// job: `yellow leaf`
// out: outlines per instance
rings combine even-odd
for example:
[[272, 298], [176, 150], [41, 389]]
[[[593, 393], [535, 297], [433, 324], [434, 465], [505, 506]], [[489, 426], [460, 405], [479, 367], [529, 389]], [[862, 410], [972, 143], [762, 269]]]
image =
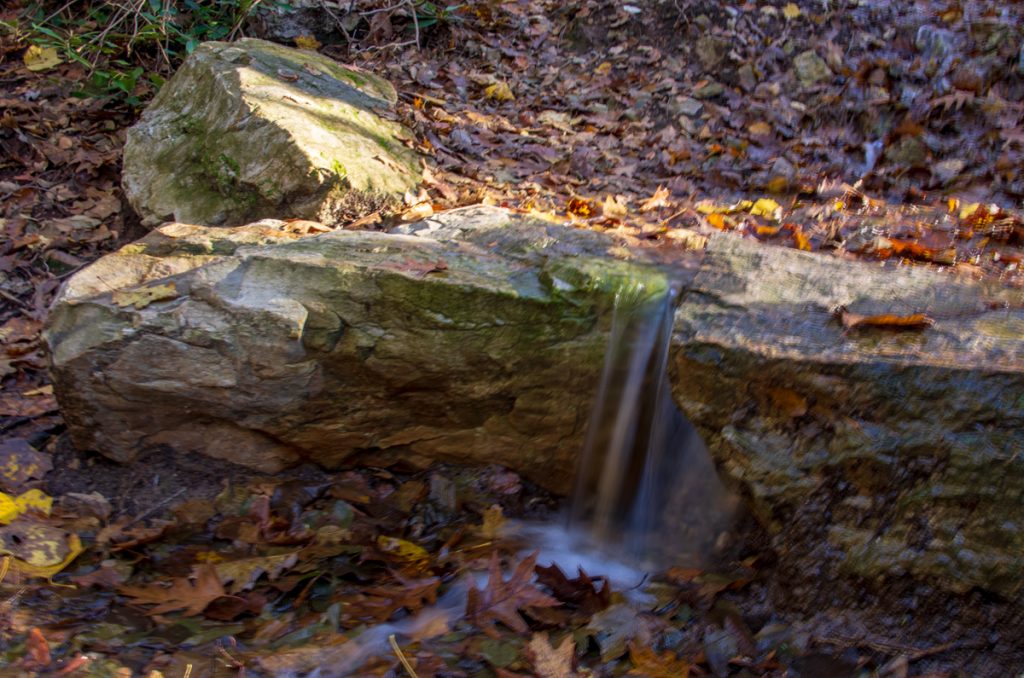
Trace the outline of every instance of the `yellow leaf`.
[[959, 217], [961, 220], [966, 219], [977, 212], [982, 206], [980, 203], [970, 203], [963, 206], [960, 212]]
[[313, 51], [318, 50], [322, 45], [313, 35], [301, 35], [294, 38], [295, 46], [299, 49]]
[[133, 306], [137, 309], [141, 309], [153, 302], [175, 298], [179, 295], [173, 282], [165, 285], [137, 288], [133, 290], [119, 290], [112, 293], [112, 303], [122, 307]]
[[23, 58], [26, 67], [31, 71], [36, 72], [48, 70], [63, 62], [55, 49], [51, 47], [40, 47], [32, 44], [26, 51]]
[[612, 63], [605, 61], [598, 65], [595, 70], [595, 73], [599, 75], [607, 75], [612, 69]]
[[750, 213], [755, 216], [759, 216], [778, 221], [781, 217], [781, 206], [773, 200], [768, 198], [763, 198], [756, 201], [750, 208]]
[[484, 93], [486, 98], [501, 101], [514, 101], [515, 99], [511, 89], [507, 83], [503, 81], [500, 81], [485, 88]]
[[663, 186], [659, 186], [653, 195], [644, 202], [640, 207], [640, 212], [647, 212], [667, 205], [670, 195], [669, 189]]
[[618, 196], [607, 196], [602, 204], [602, 213], [605, 218], [622, 218], [626, 216], [628, 211], [626, 204], [619, 201]]
[[703, 214], [731, 214], [749, 209], [755, 204], [748, 200], [743, 200], [731, 205], [719, 205], [709, 200], [704, 200], [697, 203], [696, 210]]
[[64, 530], [44, 525], [31, 525], [18, 531], [18, 541], [6, 540], [0, 534], [0, 551], [14, 556], [9, 561], [11, 569], [18, 574], [49, 579], [67, 567], [84, 550], [79, 537], [75, 534], [68, 535]]
[[801, 10], [797, 4], [791, 2], [784, 6], [782, 10], [783, 15], [788, 19], [791, 20], [795, 19], [801, 16]]
[[0, 492], [0, 524], [8, 524], [31, 509], [36, 510], [46, 515], [50, 514], [52, 508], [53, 498], [34, 488], [16, 497]]
[[380, 535], [377, 540], [377, 546], [383, 552], [389, 555], [402, 566], [414, 571], [422, 571], [428, 567], [430, 558], [428, 553], [421, 547], [411, 542], [402, 539]]
[[755, 136], [766, 136], [771, 134], [772, 128], [768, 123], [761, 121], [757, 121], [748, 126], [748, 131]]

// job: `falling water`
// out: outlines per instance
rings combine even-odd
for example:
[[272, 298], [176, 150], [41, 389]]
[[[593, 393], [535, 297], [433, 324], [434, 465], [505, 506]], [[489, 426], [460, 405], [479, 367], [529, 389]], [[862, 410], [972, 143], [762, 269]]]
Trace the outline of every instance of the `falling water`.
[[570, 511], [570, 529], [587, 531], [602, 545], [621, 548], [628, 556], [645, 560], [662, 560], [667, 556], [677, 563], [682, 556], [696, 562], [706, 553], [731, 512], [731, 497], [719, 482], [706, 448], [673, 401], [667, 373], [676, 293], [669, 292], [643, 296], [634, 290], [620, 294], [616, 300], [605, 362], [578, 471]]

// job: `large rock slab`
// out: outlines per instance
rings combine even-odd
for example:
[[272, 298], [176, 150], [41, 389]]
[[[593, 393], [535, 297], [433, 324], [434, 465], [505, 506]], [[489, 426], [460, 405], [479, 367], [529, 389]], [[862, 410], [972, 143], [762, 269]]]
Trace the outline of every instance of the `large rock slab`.
[[[845, 570], [869, 577], [911, 574], [960, 591], [978, 586], [1012, 595], [1024, 585], [1024, 290], [960, 280], [935, 270], [845, 261], [791, 250], [765, 247], [728, 236], [711, 240], [701, 268], [677, 308], [673, 381], [677, 402], [700, 430], [724, 476], [746, 492], [761, 521], [776, 532], [781, 553], [805, 548], [820, 565], [837, 559]], [[844, 329], [836, 314], [839, 308], [864, 316], [928, 314], [936, 323], [926, 330]]]
[[128, 200], [148, 226], [170, 220], [205, 225], [238, 225], [264, 218], [305, 218], [330, 222], [371, 211], [416, 185], [421, 177], [421, 159], [406, 145], [412, 134], [387, 117], [398, 99], [392, 85], [378, 76], [336, 62], [315, 52], [296, 50], [253, 38], [230, 43], [210, 42], [200, 45], [165, 85], [127, 135], [124, 156], [123, 184]]
[[53, 309], [46, 332], [56, 392], [75, 445], [124, 461], [153, 446], [197, 451], [270, 472], [306, 459], [331, 468], [358, 458], [379, 463], [396, 458], [506, 464], [560, 493], [569, 489], [605, 351], [607, 312], [617, 291], [630, 286], [640, 294], [665, 292], [667, 280], [658, 269], [608, 256], [616, 242], [585, 231], [573, 231], [528, 219], [518, 221], [502, 210], [483, 208], [458, 211], [407, 229], [413, 235], [339, 231], [299, 240], [274, 220], [231, 229], [168, 224], [73, 276]]
[[[358, 461], [429, 460], [506, 464], [554, 491], [568, 492], [604, 356], [611, 306], [617, 294], [661, 295], [671, 284], [679, 288], [670, 371], [676, 401], [704, 437], [724, 479], [743, 492], [759, 521], [776, 534], [779, 556], [870, 577], [913, 575], [958, 591], [977, 586], [1010, 595], [1021, 590], [1024, 540], [1024, 296], [1021, 291], [959, 279], [930, 270], [853, 262], [750, 242], [728, 235], [712, 238], [702, 253], [672, 252], [670, 266], [607, 235], [576, 230], [491, 208], [470, 208], [403, 227], [397, 233], [335, 232], [301, 240], [273, 220], [231, 229], [169, 224], [73, 276], [53, 309], [46, 333], [57, 396], [75, 444], [127, 462], [148, 447], [195, 450], [269, 471], [307, 459], [331, 467]], [[923, 331], [845, 329], [835, 316], [838, 306], [862, 315], [927, 313], [936, 323]]]

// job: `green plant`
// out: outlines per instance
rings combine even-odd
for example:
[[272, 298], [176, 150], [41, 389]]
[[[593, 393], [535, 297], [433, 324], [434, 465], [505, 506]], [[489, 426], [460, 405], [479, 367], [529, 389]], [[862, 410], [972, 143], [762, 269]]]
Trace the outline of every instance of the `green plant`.
[[418, 29], [424, 29], [439, 24], [462, 21], [462, 17], [456, 13], [466, 5], [464, 4], [450, 5], [446, 6], [438, 5], [428, 0], [423, 0], [414, 4], [415, 18]]
[[23, 14], [18, 29], [32, 44], [55, 49], [66, 60], [80, 63], [89, 70], [90, 76], [77, 95], [93, 97], [116, 98], [136, 106], [142, 97], [159, 88], [165, 76], [202, 41], [231, 39], [238, 35], [244, 21], [262, 0], [69, 0], [58, 6], [50, 0], [40, 0], [29, 5]]

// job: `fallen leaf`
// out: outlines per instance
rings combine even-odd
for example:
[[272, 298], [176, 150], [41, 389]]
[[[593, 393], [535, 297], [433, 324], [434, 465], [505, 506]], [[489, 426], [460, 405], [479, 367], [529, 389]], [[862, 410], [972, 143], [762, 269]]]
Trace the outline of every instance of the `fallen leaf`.
[[123, 595], [130, 597], [133, 604], [154, 605], [146, 614], [155, 615], [181, 610], [184, 616], [195, 616], [201, 614], [211, 602], [227, 594], [221, 583], [217, 570], [212, 564], [206, 563], [195, 566], [192, 578], [174, 578], [170, 586], [155, 584], [147, 586], [122, 586], [117, 590]]
[[11, 555], [10, 565], [13, 571], [24, 575], [49, 579], [67, 567], [84, 549], [78, 536], [55, 527], [39, 523], [20, 520], [13, 524], [0, 528], [0, 554]]
[[[274, 580], [297, 562], [297, 552], [276, 555], [256, 557], [214, 563], [215, 569], [221, 582], [227, 585], [227, 593], [234, 594], [251, 589], [255, 586], [257, 580], [265, 574], [270, 581]], [[193, 575], [199, 576], [194, 570]]]
[[49, 665], [51, 661], [51, 655], [48, 643], [40, 629], [34, 626], [30, 631], [26, 640], [27, 659], [35, 669], [40, 669]]
[[52, 469], [52, 460], [50, 455], [39, 452], [24, 439], [12, 438], [0, 441], [0, 489], [7, 491], [13, 491], [20, 490], [24, 484], [33, 479], [39, 480]]
[[515, 101], [515, 97], [509, 85], [505, 81], [500, 81], [485, 88], [484, 93], [486, 98], [502, 102]]
[[491, 556], [487, 587], [478, 590], [475, 585], [471, 585], [467, 600], [466, 613], [468, 619], [475, 624], [489, 636], [500, 638], [495, 626], [499, 621], [518, 633], [526, 633], [529, 627], [517, 611], [522, 608], [531, 606], [538, 607], [555, 607], [561, 605], [558, 601], [540, 591], [532, 582], [537, 553], [531, 555], [520, 562], [509, 579], [505, 582], [497, 551], [493, 551]]
[[690, 671], [690, 664], [684, 659], [678, 658], [674, 652], [667, 651], [659, 655], [650, 647], [639, 643], [629, 642], [629, 653], [630, 659], [634, 666], [625, 674], [632, 676], [643, 676], [647, 678], [688, 678]]
[[591, 218], [594, 214], [594, 209], [593, 205], [590, 201], [580, 198], [572, 198], [567, 202], [566, 210], [570, 215], [582, 218]]
[[729, 226], [727, 225], [726, 218], [723, 214], [717, 213], [714, 213], [707, 215], [706, 219], [711, 226], [720, 230], [728, 230]]
[[294, 38], [295, 47], [301, 50], [316, 51], [323, 45], [312, 35], [300, 35]]
[[935, 321], [925, 314], [920, 313], [902, 316], [885, 314], [868, 316], [852, 313], [841, 309], [839, 316], [841, 323], [845, 329], [849, 330], [867, 327], [873, 327], [903, 330], [923, 330], [933, 325]]
[[802, 396], [794, 391], [784, 388], [769, 388], [768, 393], [769, 397], [773, 405], [785, 416], [791, 418], [795, 418], [800, 417], [806, 414], [808, 410], [808, 404], [806, 399]]
[[403, 539], [381, 535], [377, 539], [377, 548], [401, 567], [411, 572], [423, 572], [429, 567], [430, 557], [427, 551], [418, 545]]
[[602, 215], [607, 218], [621, 219], [627, 215], [628, 209], [625, 203], [620, 201], [620, 197], [608, 195], [602, 204]]
[[769, 136], [772, 132], [772, 127], [767, 123], [760, 120], [749, 125], [747, 129], [750, 134], [756, 136]]
[[790, 2], [783, 7], [782, 12], [785, 18], [791, 20], [795, 19], [800, 17], [802, 12], [800, 8], [797, 4]]
[[26, 68], [31, 71], [36, 72], [48, 70], [62, 63], [62, 60], [55, 48], [49, 47], [41, 47], [32, 45], [27, 48], [23, 58]]
[[17, 518], [31, 510], [35, 510], [44, 515], [49, 515], [52, 509], [53, 499], [38, 489], [31, 489], [15, 497], [0, 491], [0, 525], [9, 524]]
[[752, 215], [766, 218], [777, 221], [781, 218], [781, 206], [775, 201], [769, 198], [762, 198], [753, 203], [749, 210]]
[[565, 636], [557, 648], [550, 644], [547, 632], [541, 632], [533, 635], [527, 647], [537, 676], [541, 678], [570, 678], [575, 675], [573, 669], [573, 662], [575, 651], [575, 643], [571, 634]]
[[793, 230], [793, 237], [798, 249], [806, 251], [811, 251], [812, 249], [811, 242], [801, 229], [797, 228]]
[[668, 205], [668, 200], [671, 194], [670, 190], [663, 186], [659, 186], [653, 195], [642, 204], [639, 209], [642, 214]]
[[114, 304], [121, 307], [133, 306], [137, 309], [143, 308], [154, 302], [176, 298], [179, 294], [173, 282], [163, 285], [156, 285], [149, 287], [142, 287], [130, 290], [118, 290], [113, 292], [111, 299]]
[[[553, 563], [549, 567], [537, 566], [536, 571], [538, 582], [548, 587], [559, 601], [579, 609], [587, 614], [593, 614], [608, 607], [611, 601], [611, 588], [607, 579], [602, 578], [592, 579], [580, 566], [577, 578], [569, 579], [557, 564]], [[601, 589], [597, 588], [597, 582], [601, 582]]]

